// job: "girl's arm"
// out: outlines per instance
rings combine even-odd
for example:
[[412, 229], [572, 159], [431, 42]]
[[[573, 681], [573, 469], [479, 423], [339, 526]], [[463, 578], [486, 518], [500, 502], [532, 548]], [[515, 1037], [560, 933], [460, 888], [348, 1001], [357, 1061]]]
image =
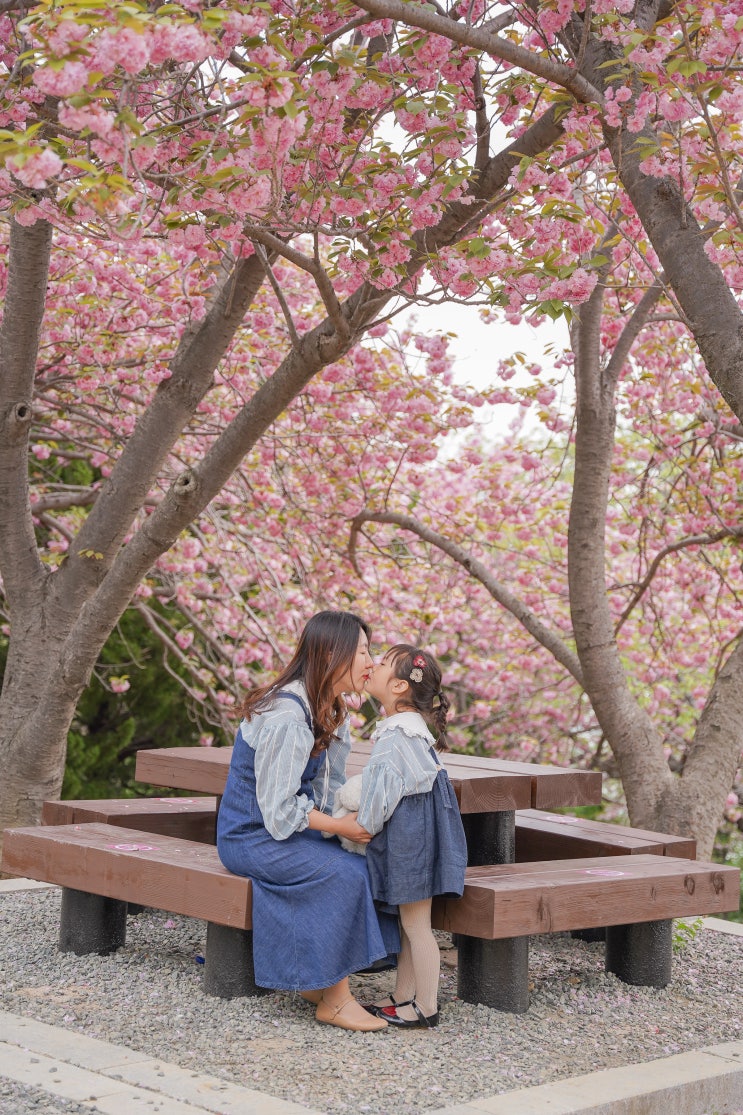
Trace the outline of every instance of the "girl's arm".
[[379, 832], [404, 796], [430, 790], [436, 777], [437, 766], [428, 758], [428, 745], [418, 737], [411, 737], [398, 728], [390, 728], [379, 736], [374, 746], [370, 760], [362, 773], [362, 791], [358, 814], [359, 822], [373, 834]]
[[381, 830], [406, 792], [404, 769], [398, 753], [398, 742], [394, 732], [390, 731], [382, 735], [375, 743], [370, 760], [362, 773], [362, 785], [358, 816], [361, 824], [374, 835]]

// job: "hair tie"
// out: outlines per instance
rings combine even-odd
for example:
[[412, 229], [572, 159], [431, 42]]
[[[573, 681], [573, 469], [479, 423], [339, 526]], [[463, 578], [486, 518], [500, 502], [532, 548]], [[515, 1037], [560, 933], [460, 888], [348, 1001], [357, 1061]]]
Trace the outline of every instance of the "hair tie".
[[423, 670], [426, 665], [426, 660], [422, 655], [418, 654], [413, 658], [412, 665], [413, 667], [410, 672], [409, 679], [419, 684], [423, 679]]

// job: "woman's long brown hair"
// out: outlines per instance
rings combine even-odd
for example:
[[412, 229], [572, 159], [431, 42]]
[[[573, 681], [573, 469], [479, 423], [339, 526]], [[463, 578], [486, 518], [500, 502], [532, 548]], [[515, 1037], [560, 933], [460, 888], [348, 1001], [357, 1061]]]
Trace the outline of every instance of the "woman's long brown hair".
[[284, 685], [297, 680], [303, 682], [308, 696], [315, 738], [313, 756], [327, 748], [347, 716], [347, 708], [342, 696], [336, 697], [333, 691], [335, 680], [350, 669], [358, 648], [359, 638], [362, 630], [370, 640], [371, 632], [365, 621], [353, 613], [338, 611], [323, 611], [310, 618], [301, 634], [294, 656], [273, 682], [250, 691], [241, 707], [241, 715], [249, 721], [253, 715], [271, 706], [271, 695]]

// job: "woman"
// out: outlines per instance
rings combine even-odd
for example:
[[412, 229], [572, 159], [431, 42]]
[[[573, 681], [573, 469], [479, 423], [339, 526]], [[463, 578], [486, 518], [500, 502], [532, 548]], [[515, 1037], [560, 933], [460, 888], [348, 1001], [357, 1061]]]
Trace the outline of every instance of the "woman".
[[354, 614], [327, 610], [312, 617], [303, 631], [293, 658], [272, 684], [252, 691], [245, 701], [218, 819], [217, 845], [221, 860], [231, 872], [251, 878], [253, 885], [253, 942], [255, 979], [258, 986], [299, 991], [317, 1006], [316, 1020], [348, 1029], [369, 1031], [386, 1028], [386, 1020], [372, 1016], [352, 997], [347, 976], [400, 949], [397, 919], [377, 912], [371, 895], [365, 858], [346, 853], [336, 841], [322, 840], [323, 832], [366, 843], [371, 836], [357, 824], [354, 813], [338, 819], [329, 815], [336, 789], [343, 783], [350, 739], [343, 692], [360, 692], [372, 671], [368, 626]]

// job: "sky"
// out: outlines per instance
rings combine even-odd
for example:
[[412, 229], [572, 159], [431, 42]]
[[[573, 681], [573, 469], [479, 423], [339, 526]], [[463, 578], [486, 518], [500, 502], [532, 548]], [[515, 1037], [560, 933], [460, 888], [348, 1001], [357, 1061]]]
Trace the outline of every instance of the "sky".
[[[481, 389], [497, 385], [495, 369], [499, 360], [517, 351], [524, 354], [528, 362], [540, 364], [545, 370], [546, 378], [550, 377], [551, 359], [543, 353], [546, 346], [552, 345], [557, 356], [568, 343], [567, 327], [563, 319], [554, 323], [546, 321], [538, 330], [524, 320], [517, 326], [501, 323], [486, 324], [482, 322], [478, 307], [449, 303], [433, 306], [415, 307], [415, 315], [418, 329], [422, 331], [444, 331], [458, 334], [450, 343], [450, 350], [455, 356], [454, 370], [457, 381]], [[505, 433], [514, 417], [514, 407], [506, 405], [487, 407], [487, 422], [492, 434]], [[534, 383], [533, 377], [524, 370], [509, 381], [511, 386], [523, 386]]]

